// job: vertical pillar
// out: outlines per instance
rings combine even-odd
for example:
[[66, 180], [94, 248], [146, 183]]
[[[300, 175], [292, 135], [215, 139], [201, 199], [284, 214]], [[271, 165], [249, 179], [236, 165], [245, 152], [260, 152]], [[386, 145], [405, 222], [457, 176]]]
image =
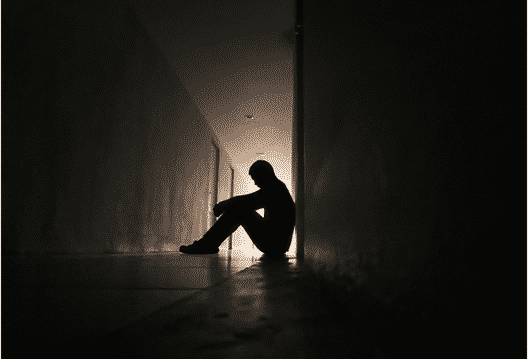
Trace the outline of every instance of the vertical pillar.
[[303, 34], [304, 30], [303, 23], [303, 0], [295, 0], [294, 50], [294, 61], [293, 65], [294, 73], [294, 95], [292, 133], [292, 170], [293, 188], [296, 206], [296, 225], [297, 243], [296, 256], [301, 262], [304, 258], [304, 118], [303, 103], [304, 99], [303, 92]]

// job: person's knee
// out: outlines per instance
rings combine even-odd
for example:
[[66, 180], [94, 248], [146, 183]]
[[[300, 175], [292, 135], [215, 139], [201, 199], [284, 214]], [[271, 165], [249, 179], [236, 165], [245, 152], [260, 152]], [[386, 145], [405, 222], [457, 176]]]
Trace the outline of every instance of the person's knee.
[[240, 203], [235, 203], [229, 206], [225, 209], [225, 213], [239, 212], [244, 210], [246, 208]]
[[235, 216], [239, 218], [241, 218], [249, 216], [251, 213], [250, 214], [251, 210], [243, 206], [236, 206], [228, 209], [223, 213], [226, 214], [229, 216]]

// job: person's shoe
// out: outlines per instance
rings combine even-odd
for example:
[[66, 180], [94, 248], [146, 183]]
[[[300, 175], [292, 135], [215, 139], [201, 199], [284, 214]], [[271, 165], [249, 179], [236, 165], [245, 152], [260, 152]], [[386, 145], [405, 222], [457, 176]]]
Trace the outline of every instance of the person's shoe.
[[194, 241], [192, 244], [187, 246], [183, 245], [180, 248], [180, 252], [187, 254], [215, 254], [219, 252], [219, 248], [213, 248], [205, 246], [199, 243], [199, 241]]

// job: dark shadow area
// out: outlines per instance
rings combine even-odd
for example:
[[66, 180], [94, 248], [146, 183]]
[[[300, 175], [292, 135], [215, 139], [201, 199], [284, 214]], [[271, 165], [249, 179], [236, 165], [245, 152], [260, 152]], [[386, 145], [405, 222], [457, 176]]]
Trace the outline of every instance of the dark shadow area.
[[[305, 256], [332, 289], [331, 293], [354, 315], [377, 342], [384, 342], [387, 355], [399, 349], [402, 356], [418, 357], [431, 352], [439, 355], [470, 356], [478, 354], [501, 356], [521, 343], [511, 329], [525, 320], [510, 309], [507, 314], [498, 308], [517, 308], [525, 298], [523, 288], [499, 284], [526, 274], [508, 270], [511, 263], [526, 263], [525, 252], [526, 228], [514, 219], [520, 213], [525, 214], [526, 111], [525, 68], [525, 4], [456, 2], [306, 2], [304, 6], [304, 45], [306, 197], [305, 202], [306, 223]], [[506, 323], [519, 320], [515, 326]]]

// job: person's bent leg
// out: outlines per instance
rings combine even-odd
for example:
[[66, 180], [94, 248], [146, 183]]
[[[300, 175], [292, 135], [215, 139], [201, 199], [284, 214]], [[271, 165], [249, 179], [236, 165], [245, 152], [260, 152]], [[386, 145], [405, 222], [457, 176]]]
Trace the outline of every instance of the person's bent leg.
[[254, 228], [258, 227], [260, 216], [256, 212], [243, 207], [234, 207], [220, 216], [215, 223], [207, 232], [199, 242], [205, 246], [214, 248], [218, 248], [225, 239], [226, 239], [241, 225], [247, 230], [247, 228]]
[[276, 236], [266, 224], [263, 218], [254, 210], [242, 207], [233, 207], [218, 218], [216, 222], [199, 241], [196, 241], [194, 245], [180, 247], [180, 251], [191, 254], [208, 253], [218, 253], [218, 248], [222, 242], [234, 232], [239, 226], [243, 227], [256, 247], [271, 258], [278, 258], [283, 256], [285, 252], [274, 243], [273, 238]]
[[265, 254], [267, 258], [274, 259], [283, 258], [289, 247], [289, 243], [288, 241], [281, 239], [281, 234], [276, 232], [277, 228], [270, 227], [268, 222], [260, 221], [258, 223], [252, 222], [244, 223], [243, 221], [242, 225], [248, 234], [254, 244], [259, 250]]
[[274, 227], [270, 227], [268, 223], [264, 222], [256, 226], [243, 226], [257, 248], [269, 258], [275, 259], [282, 258], [289, 249], [291, 242], [291, 238], [288, 240], [280, 230], [280, 228]]

